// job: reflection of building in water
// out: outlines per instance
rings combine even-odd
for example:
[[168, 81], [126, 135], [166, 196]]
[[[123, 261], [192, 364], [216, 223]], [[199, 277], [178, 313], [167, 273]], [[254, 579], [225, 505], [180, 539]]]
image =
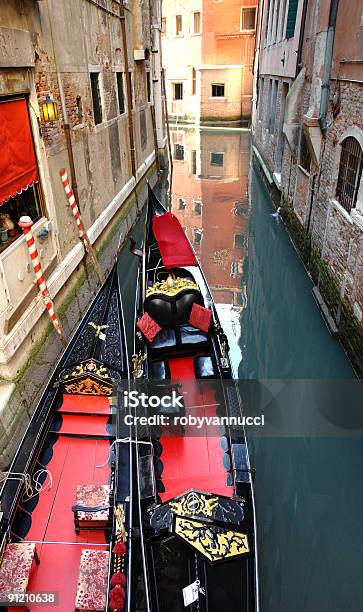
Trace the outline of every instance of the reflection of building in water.
[[174, 169], [172, 206], [194, 247], [199, 258], [217, 303], [231, 306], [234, 316], [238, 316], [244, 306], [246, 298], [241, 283], [246, 246], [248, 219], [248, 168], [249, 162], [248, 133], [238, 131], [226, 133], [216, 130], [178, 128], [171, 132], [173, 145]]

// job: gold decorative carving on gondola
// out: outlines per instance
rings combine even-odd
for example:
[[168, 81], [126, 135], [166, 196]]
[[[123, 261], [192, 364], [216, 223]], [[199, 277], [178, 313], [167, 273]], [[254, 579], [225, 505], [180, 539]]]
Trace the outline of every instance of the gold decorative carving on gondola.
[[106, 379], [111, 379], [106, 368], [100, 364], [97, 363], [91, 359], [91, 360], [82, 363], [76, 366], [75, 370], [70, 374], [64, 376], [65, 381], [66, 379], [78, 377], [82, 375], [92, 374], [101, 378]]
[[215, 525], [209, 525], [193, 520], [184, 518], [177, 516], [175, 520], [175, 533], [205, 557], [211, 562], [215, 562], [249, 553], [250, 551], [247, 535], [239, 532], [224, 529]]
[[146, 298], [150, 296], [160, 294], [168, 296], [174, 296], [186, 289], [200, 290], [196, 283], [189, 279], [179, 277], [175, 278], [168, 276], [168, 278], [161, 281], [155, 282], [151, 287], [147, 289], [146, 294]]
[[132, 355], [132, 375], [134, 379], [138, 379], [142, 377], [143, 375], [143, 364], [146, 359], [146, 354], [144, 354], [138, 353], [140, 354], [136, 354]]
[[195, 491], [191, 491], [174, 501], [168, 503], [173, 513], [182, 516], [202, 516], [208, 518], [212, 517], [214, 508], [218, 505], [219, 497], [214, 497], [208, 498], [204, 495]]
[[87, 324], [95, 329], [95, 336], [104, 339], [103, 337], [104, 335], [102, 330], [109, 328], [109, 325], [103, 325], [97, 324], [93, 322], [90, 322]]
[[109, 396], [112, 392], [112, 385], [98, 381], [90, 377], [86, 377], [73, 383], [67, 384], [65, 386], [65, 391], [70, 394], [93, 395]]

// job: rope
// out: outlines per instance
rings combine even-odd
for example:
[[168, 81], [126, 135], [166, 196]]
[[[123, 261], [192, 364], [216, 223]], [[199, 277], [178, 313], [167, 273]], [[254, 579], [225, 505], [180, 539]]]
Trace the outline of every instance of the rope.
[[[42, 468], [33, 473], [33, 482], [31, 476], [27, 473], [5, 472], [3, 477], [0, 481], [0, 483], [6, 480], [18, 480], [23, 482], [25, 489], [25, 491], [22, 497], [22, 501], [26, 502], [47, 489], [52, 487], [53, 481], [51, 472], [44, 468]], [[46, 477], [43, 485], [40, 481], [40, 478], [43, 473], [45, 473]], [[48, 476], [49, 480], [48, 483], [45, 485]]]
[[137, 444], [150, 445], [153, 449], [153, 444], [150, 442], [142, 441], [138, 441], [134, 440], [129, 437], [126, 438], [118, 439], [117, 439], [110, 445], [110, 449], [109, 452], [108, 457], [105, 463], [101, 465], [96, 465], [96, 468], [101, 468], [106, 466], [110, 460], [112, 447], [117, 443], [133, 443]]

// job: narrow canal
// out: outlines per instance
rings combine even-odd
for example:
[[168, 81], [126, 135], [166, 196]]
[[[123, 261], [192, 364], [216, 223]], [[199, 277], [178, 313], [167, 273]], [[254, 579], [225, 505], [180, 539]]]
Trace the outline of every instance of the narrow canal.
[[[249, 132], [236, 130], [200, 129], [171, 126], [174, 167], [172, 208], [180, 220], [200, 259], [213, 293], [232, 349], [234, 365], [239, 378], [252, 380], [246, 394], [251, 398], [262, 397], [255, 389], [262, 386], [276, 412], [270, 411], [270, 420], [279, 433], [255, 436], [250, 441], [251, 464], [256, 468], [256, 498], [258, 525], [261, 612], [308, 612], [361, 611], [363, 607], [363, 585], [360, 574], [363, 547], [361, 523], [362, 493], [360, 467], [363, 463], [363, 446], [359, 438], [348, 437], [339, 412], [333, 434], [325, 435], [319, 398], [326, 395], [326, 380], [333, 387], [333, 379], [354, 379], [354, 373], [339, 342], [330, 335], [312, 296], [312, 285], [291, 243], [281, 220], [273, 216], [274, 210], [260, 177], [251, 164]], [[294, 411], [294, 434], [279, 435], [292, 414], [287, 409], [288, 402]], [[275, 395], [288, 388], [288, 399], [280, 405]], [[312, 390], [309, 384], [313, 379], [316, 385]], [[307, 397], [313, 398], [309, 405], [305, 404]]]

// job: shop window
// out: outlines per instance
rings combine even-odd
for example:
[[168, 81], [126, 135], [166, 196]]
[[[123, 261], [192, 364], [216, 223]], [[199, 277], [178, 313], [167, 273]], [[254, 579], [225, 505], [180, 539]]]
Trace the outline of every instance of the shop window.
[[182, 20], [182, 15], [178, 14], [180, 15], [176, 15], [176, 34], [177, 36], [181, 36], [182, 34], [183, 25]]
[[182, 144], [178, 143], [177, 142], [174, 146], [174, 159], [180, 161], [184, 161], [184, 147]]
[[199, 12], [194, 12], [193, 15], [193, 33], [196, 34], [200, 34], [201, 32], [201, 13]]
[[240, 27], [241, 31], [254, 31], [256, 24], [256, 11], [257, 13], [256, 7], [241, 7], [241, 20]]
[[125, 101], [124, 94], [123, 77], [123, 73], [121, 72], [117, 72], [116, 75], [117, 82], [118, 102], [119, 114], [123, 114], [125, 111]]
[[183, 83], [174, 83], [174, 100], [182, 100], [183, 98]]
[[43, 214], [43, 198], [39, 178], [27, 103], [23, 96], [16, 99], [0, 99], [0, 147], [1, 151], [0, 160], [0, 251], [2, 251], [12, 243], [21, 233], [18, 227], [18, 222], [21, 216], [28, 215], [35, 223]]
[[90, 75], [91, 85], [92, 99], [94, 119], [95, 125], [102, 123], [102, 105], [101, 101], [100, 88], [99, 84], [100, 76], [98, 72], [91, 72]]
[[9, 246], [21, 233], [18, 226], [18, 222], [21, 216], [28, 215], [35, 223], [42, 215], [41, 207], [42, 195], [40, 185], [37, 183], [27, 189], [20, 194], [10, 198], [8, 202], [4, 202], [0, 208], [0, 253]]
[[362, 149], [358, 141], [352, 137], [348, 137], [343, 142], [341, 148], [341, 153], [339, 171], [336, 194], [337, 199], [344, 208], [349, 212], [356, 206], [357, 200], [362, 174]]
[[300, 148], [300, 154], [299, 161], [300, 165], [306, 172], [310, 173], [311, 159], [310, 153], [303, 127], [301, 131]]
[[211, 89], [212, 97], [224, 97], [225, 95], [225, 85], [221, 83], [217, 83], [219, 84], [212, 84]]
[[224, 159], [224, 153], [215, 152], [211, 152], [210, 164], [213, 166], [216, 166], [223, 167]]

